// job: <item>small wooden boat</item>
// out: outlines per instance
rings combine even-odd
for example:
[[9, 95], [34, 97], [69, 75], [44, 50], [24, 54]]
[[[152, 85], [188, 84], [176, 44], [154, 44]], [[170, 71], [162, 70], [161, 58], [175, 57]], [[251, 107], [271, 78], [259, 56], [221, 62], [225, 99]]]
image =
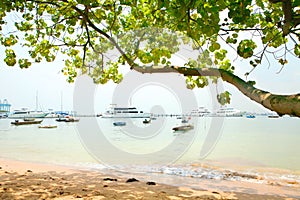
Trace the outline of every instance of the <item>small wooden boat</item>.
[[67, 118], [59, 118], [55, 120], [58, 122], [78, 122], [79, 120], [79, 119], [71, 117]]
[[269, 115], [268, 118], [279, 118], [279, 115]]
[[183, 125], [175, 127], [171, 130], [176, 131], [185, 131], [183, 132], [190, 130], [191, 130], [195, 127], [193, 125], [189, 124], [187, 125]]
[[151, 119], [146, 120], [148, 119], [144, 119], [143, 122], [145, 124], [147, 124], [151, 122]]
[[44, 120], [40, 120], [28, 121], [22, 121], [16, 120], [13, 122], [11, 122], [11, 124], [16, 125], [26, 125], [35, 124], [39, 124]]
[[122, 121], [118, 122], [113, 122], [113, 125], [116, 126], [125, 126], [126, 124], [126, 122], [120, 122]]
[[75, 118], [71, 117], [73, 118], [66, 118], [65, 122], [79, 122], [79, 119]]
[[66, 118], [57, 118], [56, 121], [59, 122], [65, 122], [66, 120]]
[[35, 121], [35, 118], [25, 118], [22, 120], [27, 121]]
[[42, 125], [38, 127], [41, 128], [47, 128], [45, 129], [57, 128], [57, 125]]

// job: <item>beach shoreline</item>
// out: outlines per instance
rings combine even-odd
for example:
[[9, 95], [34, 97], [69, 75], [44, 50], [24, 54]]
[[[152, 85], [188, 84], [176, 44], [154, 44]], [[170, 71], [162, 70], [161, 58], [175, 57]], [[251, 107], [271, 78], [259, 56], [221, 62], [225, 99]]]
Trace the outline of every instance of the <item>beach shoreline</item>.
[[274, 185], [263, 185], [252, 183], [208, 180], [198, 181], [196, 185], [186, 182], [182, 182], [174, 183], [171, 178], [168, 180], [160, 175], [145, 175], [108, 172], [109, 171], [90, 170], [81, 168], [50, 164], [27, 162], [0, 158], [0, 199], [91, 199], [259, 199], [297, 199], [300, 195], [297, 189], [289, 188], [287, 191], [286, 188]]

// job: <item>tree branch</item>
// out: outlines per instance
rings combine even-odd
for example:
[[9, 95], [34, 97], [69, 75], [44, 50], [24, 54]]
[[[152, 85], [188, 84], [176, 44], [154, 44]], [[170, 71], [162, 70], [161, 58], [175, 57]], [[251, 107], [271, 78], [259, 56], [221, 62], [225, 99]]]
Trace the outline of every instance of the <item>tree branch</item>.
[[290, 33], [290, 29], [292, 26], [296, 26], [297, 24], [296, 25], [292, 25], [293, 19], [293, 12], [292, 1], [290, 0], [269, 0], [270, 3], [277, 3], [282, 2], [282, 8], [284, 15], [284, 23], [282, 28], [283, 32], [283, 36], [285, 36], [289, 34]]
[[300, 117], [300, 94], [287, 95], [283, 95], [273, 94], [269, 92], [256, 88], [250, 83], [243, 80], [237, 76], [225, 70], [213, 68], [200, 68], [198, 69], [194, 68], [190, 68], [175, 66], [168, 67], [154, 66], [149, 66], [147, 67], [135, 67], [134, 70], [141, 73], [177, 73], [182, 74], [185, 76], [209, 76], [220, 77], [224, 81], [228, 82], [234, 86], [239, 90], [246, 96], [252, 100], [262, 105], [268, 109], [277, 113], [281, 116], [286, 114], [289, 115], [296, 116]]
[[[75, 6], [73, 6], [71, 7], [82, 16], [85, 20], [88, 26], [89, 26], [102, 35], [112, 43], [112, 45], [116, 47], [116, 48], [121, 54], [126, 61], [131, 67], [131, 69], [135, 67], [135, 63], [129, 58], [118, 44], [114, 39], [114, 38], [109, 35], [105, 32], [96, 26], [90, 19], [87, 14]], [[64, 0], [63, 0], [61, 1], [66, 1]]]
[[293, 19], [292, 14], [293, 13], [292, 8], [292, 4], [291, 0], [282, 0], [282, 6], [284, 13], [285, 17], [285, 21], [283, 27], [283, 36], [285, 36], [289, 34], [291, 25]]

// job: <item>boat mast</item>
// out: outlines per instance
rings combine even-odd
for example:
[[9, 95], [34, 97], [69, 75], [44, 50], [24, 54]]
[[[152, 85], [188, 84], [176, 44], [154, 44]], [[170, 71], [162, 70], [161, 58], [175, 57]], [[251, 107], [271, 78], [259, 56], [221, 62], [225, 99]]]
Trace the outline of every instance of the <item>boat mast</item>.
[[36, 91], [36, 106], [35, 111], [38, 111], [38, 91]]
[[63, 102], [62, 104], [63, 100], [63, 94], [61, 90], [61, 113], [63, 110]]

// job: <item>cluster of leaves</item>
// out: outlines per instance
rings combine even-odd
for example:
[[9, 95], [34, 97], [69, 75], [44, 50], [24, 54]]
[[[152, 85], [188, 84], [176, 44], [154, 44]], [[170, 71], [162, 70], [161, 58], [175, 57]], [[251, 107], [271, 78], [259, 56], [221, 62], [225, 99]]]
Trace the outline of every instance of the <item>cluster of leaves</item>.
[[188, 89], [192, 89], [196, 87], [197, 86], [199, 88], [203, 88], [208, 85], [209, 82], [208, 81], [207, 77], [201, 76], [199, 76], [195, 78], [191, 76], [187, 76], [186, 81], [187, 87]]
[[[253, 68], [261, 64], [263, 59], [269, 55], [276, 58], [281, 65], [285, 65], [287, 63], [286, 56], [287, 52], [293, 52], [294, 48], [294, 55], [300, 58], [299, 51], [296, 50], [299, 42], [299, 31], [296, 24], [290, 27], [288, 38], [283, 32], [283, 25], [285, 22], [285, 18], [283, 8], [283, 2], [279, 1], [276, 3], [272, 3], [272, 1], [260, 0], [255, 1], [239, 1], [240, 6], [244, 8], [242, 9], [234, 10], [229, 7], [229, 23], [227, 23], [223, 30], [229, 35], [226, 39], [226, 42], [235, 48], [239, 56], [245, 59], [250, 59], [249, 63]], [[299, 16], [298, 2], [293, 0], [292, 9], [288, 11], [294, 16]], [[246, 36], [241, 33], [246, 31], [248, 32], [247, 37], [250, 39], [242, 39]], [[292, 42], [288, 43], [288, 39], [289, 37]]]
[[253, 56], [254, 50], [257, 46], [255, 42], [253, 40], [245, 39], [246, 40], [242, 40], [239, 44], [237, 48], [237, 51], [238, 55], [244, 58], [249, 58]]
[[219, 94], [218, 93], [217, 98], [218, 102], [222, 105], [229, 104], [230, 102], [230, 96], [231, 94], [227, 91], [224, 92]]

